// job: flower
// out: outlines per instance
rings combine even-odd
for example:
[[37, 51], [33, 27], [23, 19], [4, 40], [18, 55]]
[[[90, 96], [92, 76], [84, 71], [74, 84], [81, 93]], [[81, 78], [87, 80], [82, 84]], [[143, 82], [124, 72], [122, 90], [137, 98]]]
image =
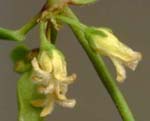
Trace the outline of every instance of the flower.
[[89, 44], [94, 51], [102, 55], [109, 57], [112, 61], [116, 69], [117, 75], [116, 81], [123, 82], [126, 78], [126, 71], [124, 66], [128, 67], [129, 68], [134, 71], [136, 68], [138, 64], [138, 63], [142, 58], [142, 57], [141, 53], [134, 51], [130, 48], [124, 44], [120, 42], [116, 36], [113, 33], [110, 29], [106, 28], [94, 28], [87, 30], [85, 34]]
[[72, 82], [76, 79], [76, 75], [74, 74], [70, 75], [72, 76], [67, 76], [66, 63], [65, 59], [63, 55], [59, 50], [55, 49], [51, 49], [51, 51], [42, 51], [37, 58], [33, 58], [32, 63], [33, 69], [32, 80], [38, 85], [37, 88], [38, 92], [45, 95], [45, 98], [43, 99], [39, 99], [32, 101], [32, 105], [38, 107], [43, 107], [43, 109], [40, 115], [42, 117], [44, 117], [52, 112], [54, 107], [55, 102], [64, 107], [72, 108], [75, 106], [76, 102], [74, 99], [68, 99], [66, 96], [66, 94], [68, 90], [68, 85], [74, 83]]

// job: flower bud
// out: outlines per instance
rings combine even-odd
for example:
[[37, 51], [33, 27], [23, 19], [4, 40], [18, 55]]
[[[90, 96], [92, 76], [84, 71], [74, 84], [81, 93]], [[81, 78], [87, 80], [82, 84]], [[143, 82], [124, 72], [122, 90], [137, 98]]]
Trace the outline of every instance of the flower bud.
[[102, 28], [93, 28], [88, 30], [87, 30], [85, 34], [89, 44], [94, 51], [102, 55], [109, 57], [112, 61], [114, 65], [116, 68], [117, 73], [117, 77], [116, 79], [120, 82], [124, 81], [126, 77], [126, 73], [124, 65], [131, 69], [134, 70], [135, 70], [138, 63], [142, 58], [142, 57], [141, 53], [134, 51], [130, 48], [124, 44], [120, 42], [116, 36], [114, 35], [110, 29]]

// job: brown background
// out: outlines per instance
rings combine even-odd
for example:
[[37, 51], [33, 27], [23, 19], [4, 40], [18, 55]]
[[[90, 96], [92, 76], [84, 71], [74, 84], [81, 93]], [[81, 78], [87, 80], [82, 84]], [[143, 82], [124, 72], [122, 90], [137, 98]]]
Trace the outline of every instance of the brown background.
[[[96, 4], [90, 5], [86, 7], [75, 7], [73, 8], [80, 17], [83, 22], [89, 25], [102, 26], [106, 26], [112, 28], [122, 41], [131, 47], [143, 53], [143, 59], [135, 72], [128, 71], [128, 77], [124, 84], [119, 85], [135, 115], [137, 121], [150, 121], [150, 91], [149, 84], [150, 86], [149, 75], [149, 64], [150, 58], [149, 54], [150, 50], [150, 12], [150, 0], [99, 0]], [[121, 121], [121, 119], [116, 110], [116, 109], [109, 96], [95, 72], [90, 62], [81, 47], [72, 33], [68, 28], [64, 28], [60, 33], [59, 38], [57, 45], [65, 54], [69, 63], [68, 65], [70, 74], [72, 72], [76, 72], [78, 76], [78, 80], [74, 85], [70, 87], [69, 95], [77, 99], [77, 103], [76, 107], [72, 110], [66, 109], [56, 106], [55, 111], [48, 118], [49, 121]], [[0, 41], [0, 99], [0, 121], [17, 121], [16, 89], [16, 80], [20, 77], [12, 71], [12, 64], [9, 58], [9, 54], [12, 48], [16, 46], [15, 42]], [[0, 0], [0, 26], [13, 29], [18, 28], [26, 22], [30, 18], [40, 9], [43, 4], [45, 0]], [[38, 32], [35, 28], [29, 35], [26, 42], [30, 47], [37, 47], [39, 42], [38, 36]], [[108, 61], [109, 66], [114, 73], [114, 69], [111, 63]]]

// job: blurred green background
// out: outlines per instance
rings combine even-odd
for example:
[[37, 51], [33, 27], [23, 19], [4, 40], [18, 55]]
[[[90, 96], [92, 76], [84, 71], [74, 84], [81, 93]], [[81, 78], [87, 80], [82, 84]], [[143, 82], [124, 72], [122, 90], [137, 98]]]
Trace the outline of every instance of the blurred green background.
[[[150, 103], [149, 105], [150, 99], [150, 84], [149, 77], [150, 71], [149, 67], [150, 57], [149, 55], [150, 51], [150, 29], [149, 31], [150, 25], [150, 1], [148, 0], [99, 0], [95, 4], [84, 6], [86, 7], [73, 7], [78, 16], [80, 17], [81, 21], [89, 25], [104, 26], [112, 28], [114, 32], [120, 39], [122, 41], [131, 47], [135, 50], [142, 52], [143, 58], [135, 72], [128, 70], [127, 74], [128, 78], [126, 80], [124, 84], [118, 84], [130, 106], [136, 118], [136, 121], [150, 121]], [[122, 121], [111, 99], [97, 75], [86, 55], [68, 27], [64, 27], [60, 32], [57, 42], [57, 47], [63, 51], [68, 61], [68, 68], [70, 73], [74, 72], [77, 73], [78, 77], [77, 81], [70, 88], [68, 96], [76, 98], [77, 104], [75, 108], [71, 110], [56, 106], [54, 112], [46, 119], [49, 121]], [[16, 88], [16, 82], [19, 77], [16, 73], [13, 72], [12, 65], [10, 58], [9, 59], [10, 52], [16, 44], [16, 42], [0, 41], [0, 100], [0, 121], [17, 121], [17, 111]], [[15, 29], [21, 26], [33, 16], [37, 13], [42, 6], [46, 0], [0, 0], [0, 26], [2, 27]], [[39, 43], [39, 38], [37, 27], [27, 35], [29, 35], [26, 40], [26, 44], [31, 48], [38, 47]], [[115, 77], [114, 68], [110, 61], [106, 59], [108, 65]]]

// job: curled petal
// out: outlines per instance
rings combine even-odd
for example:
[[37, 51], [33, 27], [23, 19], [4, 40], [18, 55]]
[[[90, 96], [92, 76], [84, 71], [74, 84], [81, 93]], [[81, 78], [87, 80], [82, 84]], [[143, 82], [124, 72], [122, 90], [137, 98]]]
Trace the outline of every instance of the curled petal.
[[67, 65], [63, 55], [59, 51], [53, 50], [53, 54], [52, 61], [53, 69], [54, 77], [58, 80], [63, 81], [61, 82], [71, 83], [76, 79], [76, 75], [74, 74], [70, 75], [72, 76], [67, 76]]
[[114, 58], [111, 58], [112, 61], [115, 66], [117, 74], [117, 76], [116, 80], [119, 82], [123, 82], [126, 78], [126, 71], [124, 67], [120, 61]]
[[55, 92], [57, 101], [58, 100], [66, 100], [66, 96], [61, 92], [61, 88], [60, 85], [61, 85], [58, 81], [55, 86]]
[[54, 101], [53, 97], [49, 95], [49, 97], [48, 97], [46, 105], [42, 111], [40, 115], [42, 117], [44, 117], [48, 115], [49, 114], [51, 114], [54, 108]]
[[58, 80], [59, 80], [64, 83], [70, 84], [73, 83], [77, 76], [75, 75], [77, 74], [73, 74], [69, 76], [63, 77], [62, 75], [56, 74], [55, 76], [57, 77], [54, 77]]
[[38, 86], [38, 91], [39, 93], [47, 95], [48, 94], [52, 94], [54, 90], [54, 84], [49, 84], [49, 85], [45, 87], [46, 86]]
[[50, 84], [46, 87], [45, 94], [52, 93], [53, 93], [55, 87], [54, 84]]
[[33, 58], [32, 62], [31, 62], [33, 67], [33, 71], [34, 69], [32, 76], [33, 81], [37, 83], [43, 83], [45, 86], [48, 82], [48, 79], [49, 81], [51, 77], [50, 73], [45, 71], [41, 69], [36, 58]]
[[58, 101], [59, 105], [63, 106], [61, 107], [73, 108], [76, 104], [76, 100], [72, 99], [68, 99], [63, 101]]
[[126, 65], [126, 66], [134, 71], [136, 68], [139, 62], [142, 58], [142, 54], [138, 52], [135, 52], [133, 56], [132, 54], [132, 59], [124, 64]]
[[62, 83], [61, 82], [60, 87], [61, 94], [66, 95], [66, 94], [68, 90], [68, 85], [64, 83]]
[[64, 57], [61, 52], [55, 49], [53, 49], [49, 52], [48, 50], [47, 52], [45, 51], [41, 52], [38, 58], [33, 58], [32, 63], [33, 68], [32, 79], [34, 81], [37, 83], [37, 91], [45, 97], [44, 100], [36, 100], [32, 102], [33, 106], [39, 107], [43, 107], [43, 109], [40, 115], [41, 117], [45, 117], [46, 116], [52, 112], [54, 107], [54, 103], [57, 102], [64, 107], [68, 107], [71, 108], [75, 106], [76, 101], [72, 99], [70, 100], [67, 99], [66, 94], [68, 90], [68, 85], [72, 83], [76, 78], [76, 74], [72, 74], [71, 76], [67, 76], [67, 65]]
[[36, 75], [43, 75], [41, 76], [45, 75], [45, 71], [44, 71], [41, 69], [40, 68], [38, 62], [36, 58], [32, 58], [34, 59], [31, 61], [34, 71], [38, 74]]

